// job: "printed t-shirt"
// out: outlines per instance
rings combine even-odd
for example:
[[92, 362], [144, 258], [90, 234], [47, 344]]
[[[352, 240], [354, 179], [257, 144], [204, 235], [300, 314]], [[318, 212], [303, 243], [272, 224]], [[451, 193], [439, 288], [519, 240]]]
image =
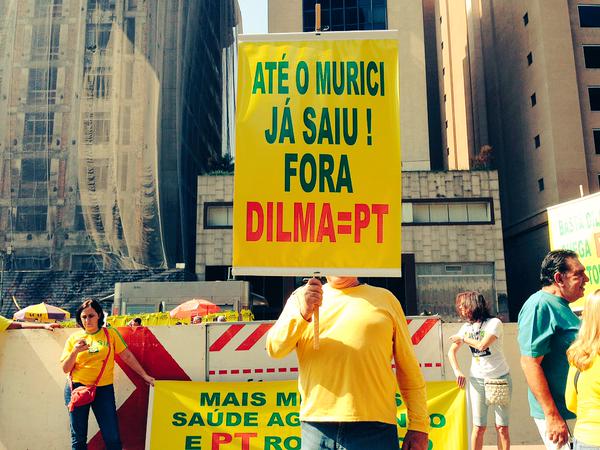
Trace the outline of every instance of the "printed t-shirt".
[[461, 327], [458, 334], [463, 337], [473, 339], [479, 341], [483, 340], [486, 336], [493, 335], [497, 338], [486, 350], [479, 350], [469, 346], [473, 357], [470, 372], [470, 376], [476, 378], [497, 378], [507, 374], [510, 370], [503, 353], [503, 326], [501, 321], [497, 318], [490, 318], [484, 322], [466, 323]]
[[[84, 338], [90, 347], [87, 351], [82, 352], [77, 355], [75, 366], [72, 372], [73, 381], [87, 385], [92, 385], [98, 376], [108, 353], [108, 348], [106, 340], [106, 336], [102, 328], [92, 335], [83, 330], [78, 331], [71, 335], [66, 342], [61, 358], [61, 362], [68, 358], [77, 342]], [[103, 386], [113, 384], [114, 359], [115, 353], [118, 354], [125, 350], [127, 346], [121, 335], [116, 329], [111, 327], [106, 329], [109, 333], [112, 350], [108, 360], [103, 374], [97, 386]]]

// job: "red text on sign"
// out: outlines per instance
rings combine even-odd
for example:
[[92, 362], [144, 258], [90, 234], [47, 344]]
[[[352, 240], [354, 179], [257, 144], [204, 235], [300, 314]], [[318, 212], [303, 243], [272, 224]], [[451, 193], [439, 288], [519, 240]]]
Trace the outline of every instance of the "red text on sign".
[[334, 213], [330, 203], [317, 204], [312, 202], [304, 203], [296, 202], [292, 205], [281, 202], [247, 202], [246, 209], [246, 241], [251, 242], [265, 240], [269, 242], [322, 242], [326, 240], [335, 243], [340, 235], [352, 235], [355, 243], [364, 242], [363, 231], [371, 227], [375, 227], [376, 243], [384, 243], [384, 233], [385, 217], [389, 212], [389, 204], [370, 204], [359, 203], [355, 204], [353, 210]]

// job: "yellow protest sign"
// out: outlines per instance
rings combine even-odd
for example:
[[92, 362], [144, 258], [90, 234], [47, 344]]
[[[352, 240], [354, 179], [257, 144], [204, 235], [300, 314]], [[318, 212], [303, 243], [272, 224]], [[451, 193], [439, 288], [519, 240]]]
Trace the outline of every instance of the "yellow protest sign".
[[[250, 382], [209, 382], [156, 381], [151, 399], [146, 448], [158, 450], [167, 448], [175, 450], [297, 450], [301, 448], [299, 412], [300, 399], [296, 381]], [[467, 447], [466, 399], [465, 391], [458, 388], [454, 382], [431, 382], [427, 384], [430, 419], [430, 449], [461, 450]], [[400, 441], [405, 434], [407, 425], [406, 410], [397, 394], [398, 415], [397, 419]]]
[[394, 32], [382, 32], [372, 39], [324, 39], [304, 34], [301, 41], [273, 42], [241, 42], [239, 48], [238, 90], [236, 128], [233, 265], [235, 274], [300, 275], [315, 272], [344, 275], [400, 276], [401, 258], [401, 175], [398, 76], [398, 41]]
[[585, 296], [576, 302], [570, 304], [571, 307], [582, 307], [586, 296], [600, 288], [600, 193], [597, 193], [548, 208], [548, 225], [551, 249], [568, 249], [577, 252], [582, 263], [586, 268], [586, 273], [590, 280], [585, 286]]

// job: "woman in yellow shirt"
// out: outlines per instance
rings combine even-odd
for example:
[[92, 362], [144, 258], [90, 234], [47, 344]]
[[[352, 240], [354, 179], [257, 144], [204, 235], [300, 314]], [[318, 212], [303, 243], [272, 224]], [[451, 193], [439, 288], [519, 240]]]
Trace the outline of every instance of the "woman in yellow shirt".
[[586, 299], [583, 313], [581, 326], [578, 337], [567, 351], [567, 355], [570, 365], [565, 394], [567, 408], [578, 415], [574, 431], [574, 450], [587, 450], [600, 449], [600, 288]]
[[73, 450], [87, 450], [87, 434], [89, 411], [91, 407], [97, 420], [107, 450], [122, 450], [119, 432], [113, 384], [114, 360], [115, 353], [141, 377], [150, 385], [154, 385], [154, 378], [148, 375], [127, 347], [119, 332], [114, 328], [103, 328], [104, 318], [102, 307], [96, 300], [87, 299], [81, 304], [76, 313], [76, 321], [82, 329], [69, 337], [65, 345], [61, 358], [63, 371], [71, 374], [65, 388], [65, 404], [69, 404], [71, 397], [71, 389], [84, 385], [94, 385], [98, 378], [106, 359], [106, 364], [97, 385], [96, 394], [92, 403], [75, 407], [70, 413], [70, 425], [72, 446]]

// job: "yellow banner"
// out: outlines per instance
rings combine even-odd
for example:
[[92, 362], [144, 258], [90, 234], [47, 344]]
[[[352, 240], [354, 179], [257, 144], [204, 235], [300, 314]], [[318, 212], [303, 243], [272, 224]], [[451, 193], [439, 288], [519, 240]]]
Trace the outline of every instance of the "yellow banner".
[[582, 307], [586, 296], [600, 288], [600, 194], [594, 194], [549, 208], [548, 209], [548, 225], [551, 249], [568, 249], [577, 252], [582, 263], [586, 268], [586, 273], [590, 280], [585, 286], [585, 296], [576, 302], [570, 304], [571, 307]]
[[[157, 450], [169, 449], [176, 450], [297, 450], [301, 449], [299, 413], [300, 400], [296, 381], [250, 382], [202, 382], [156, 381], [154, 389], [149, 426], [147, 448]], [[427, 387], [430, 418], [430, 442], [429, 449], [460, 450], [467, 448], [466, 396], [465, 391], [458, 388], [455, 382], [428, 382]], [[397, 422], [401, 444], [407, 426], [406, 410], [397, 394], [398, 413]]]
[[394, 33], [392, 38], [372, 40], [310, 40], [298, 42], [242, 42], [239, 47], [238, 95], [236, 129], [233, 266], [236, 274], [263, 274], [304, 275], [317, 271], [325, 274], [399, 276], [401, 264], [401, 172], [398, 81], [398, 42]]

